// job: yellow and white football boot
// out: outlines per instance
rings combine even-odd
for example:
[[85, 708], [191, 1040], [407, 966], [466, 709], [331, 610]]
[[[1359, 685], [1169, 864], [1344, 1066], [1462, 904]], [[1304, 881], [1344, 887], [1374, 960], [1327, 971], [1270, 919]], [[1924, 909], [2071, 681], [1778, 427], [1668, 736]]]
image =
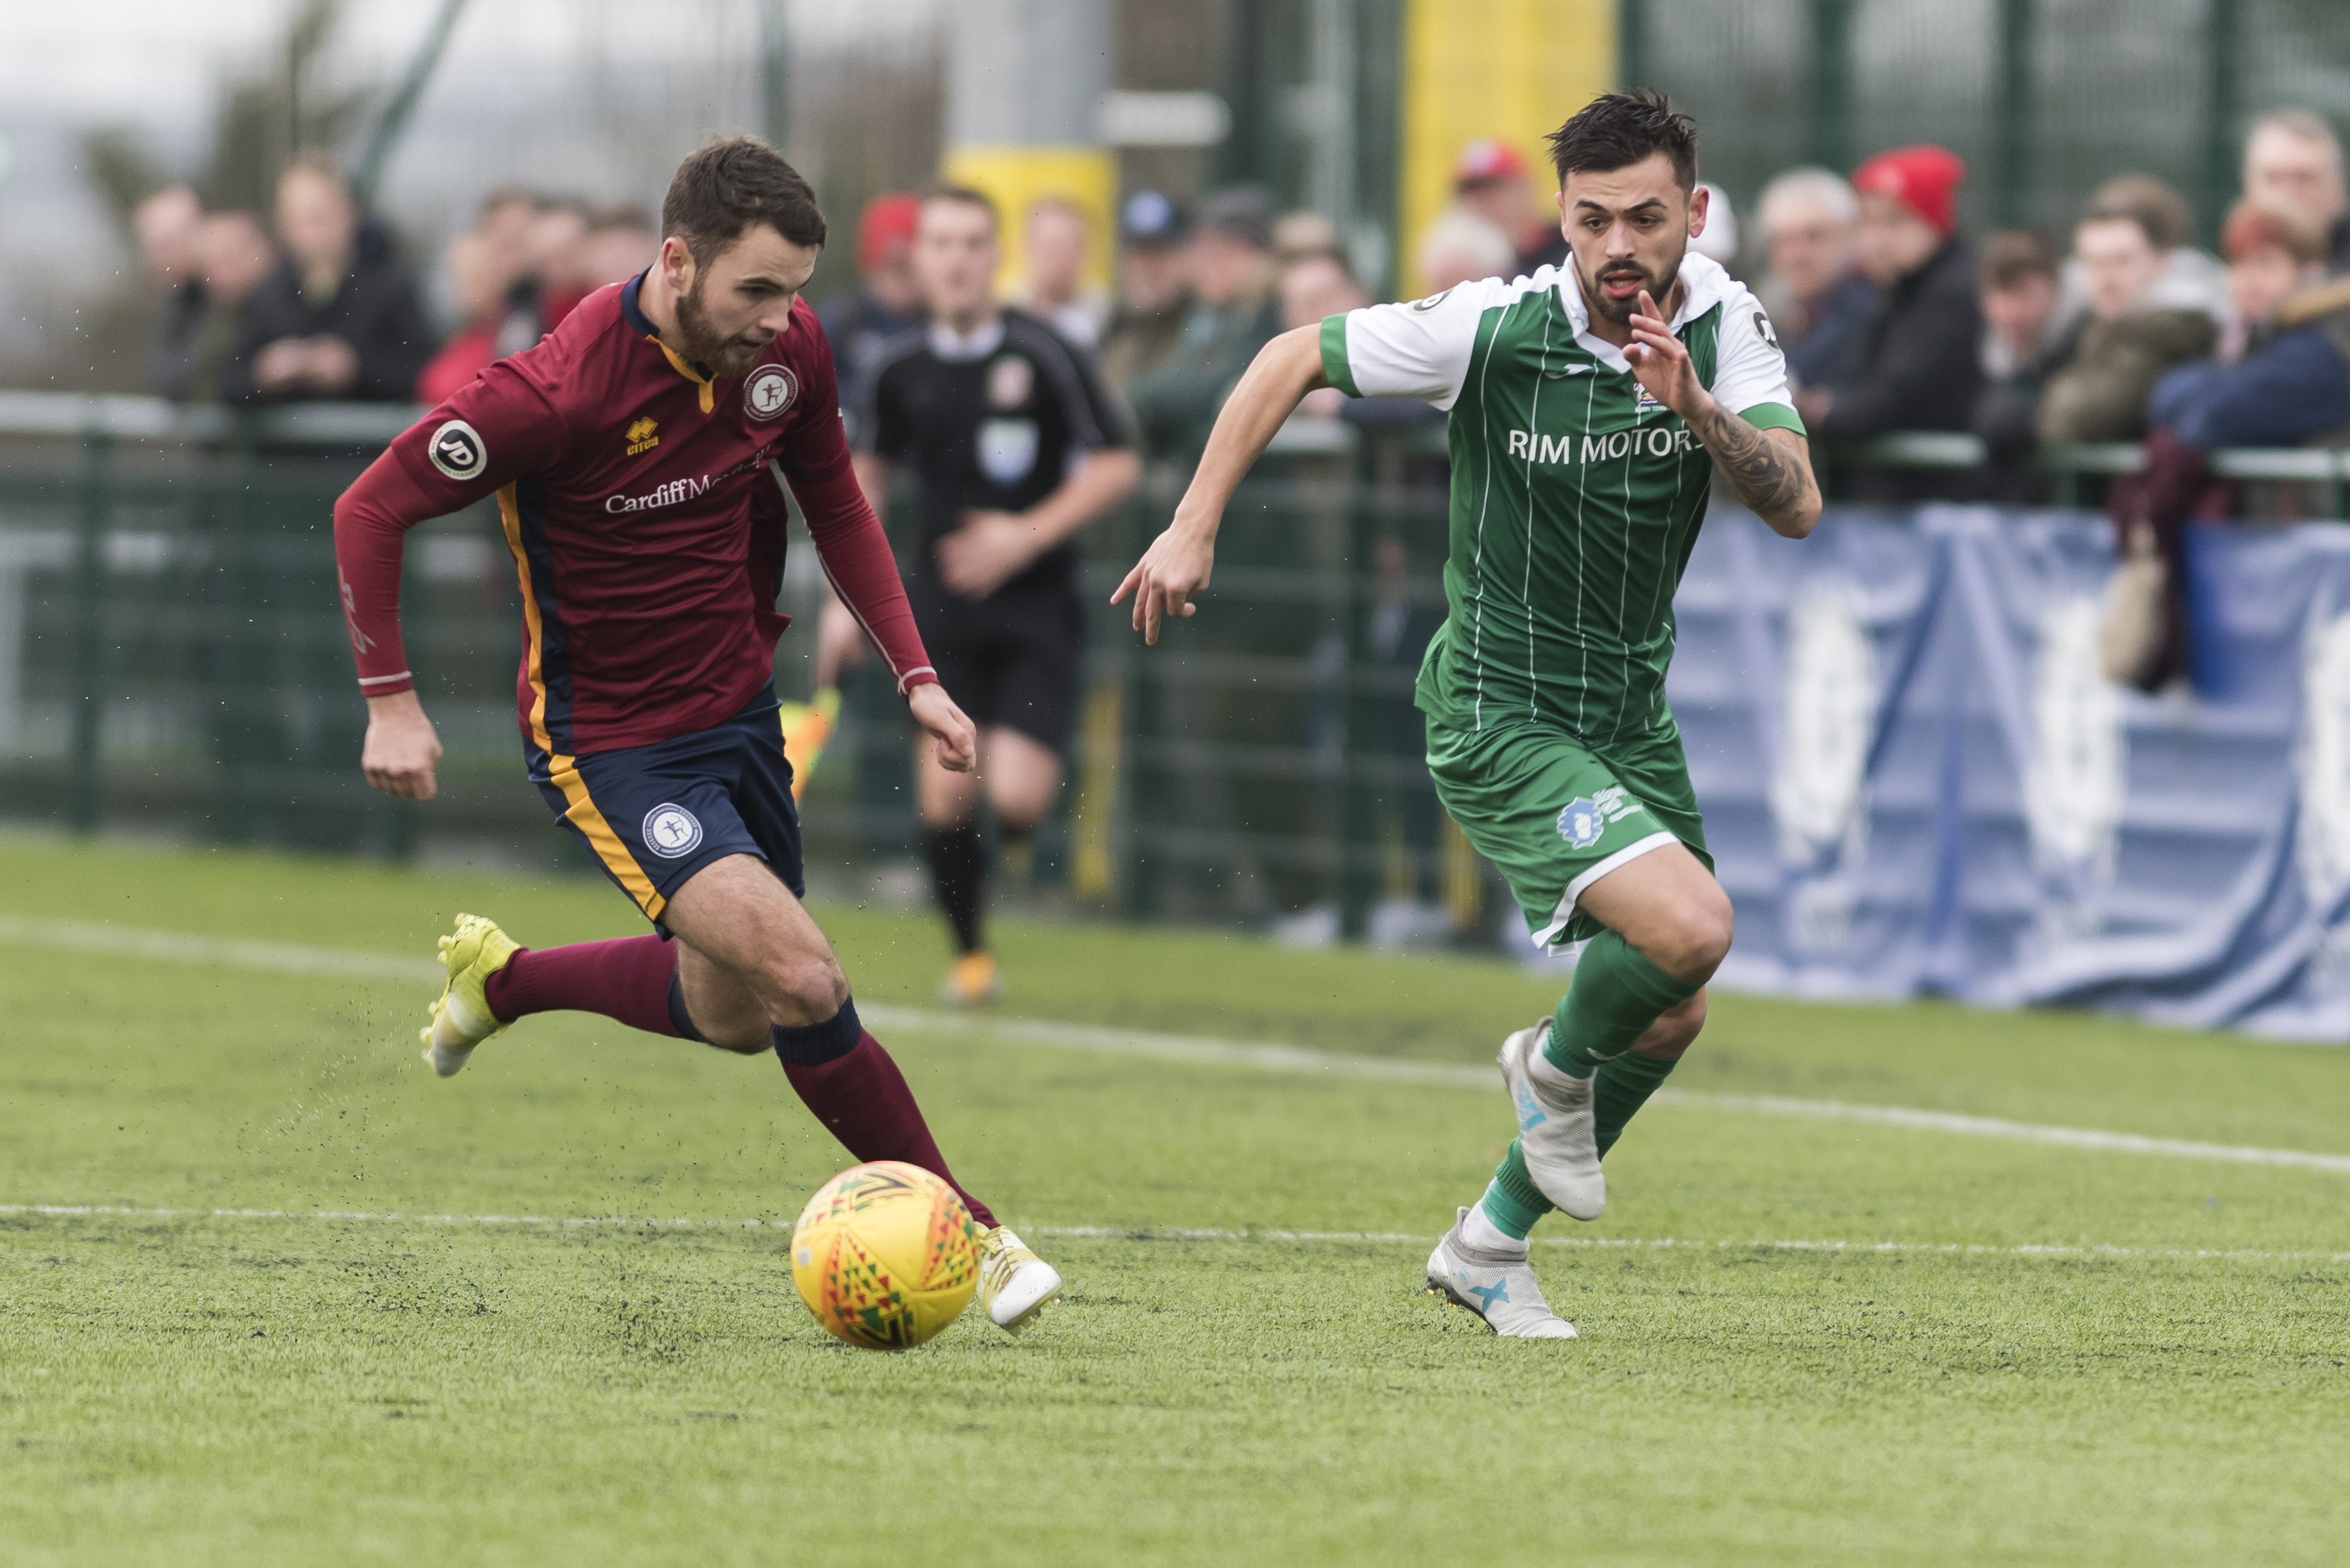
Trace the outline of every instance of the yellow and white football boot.
[[1061, 1290], [1063, 1282], [1058, 1272], [1034, 1253], [1008, 1227], [998, 1226], [980, 1237], [981, 1273], [977, 1295], [991, 1322], [1012, 1335], [1018, 1335]]
[[986, 1005], [999, 999], [1002, 990], [1002, 979], [999, 965], [991, 953], [983, 950], [963, 955], [955, 961], [941, 984], [941, 1000], [952, 1005], [968, 1007]]
[[494, 1017], [484, 995], [487, 978], [504, 968], [520, 947], [488, 918], [460, 913], [452, 934], [438, 939], [439, 957], [449, 976], [442, 994], [430, 1005], [431, 1022], [419, 1033], [425, 1048], [422, 1055], [439, 1075], [450, 1077], [463, 1068], [475, 1046], [508, 1027]]

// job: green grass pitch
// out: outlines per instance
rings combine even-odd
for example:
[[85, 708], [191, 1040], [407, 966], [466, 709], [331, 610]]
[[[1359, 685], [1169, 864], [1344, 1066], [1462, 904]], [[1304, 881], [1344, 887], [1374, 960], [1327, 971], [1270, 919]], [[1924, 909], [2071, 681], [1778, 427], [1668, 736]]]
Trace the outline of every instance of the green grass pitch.
[[[765, 1059], [740, 1059], [569, 1014], [529, 1020], [444, 1083], [415, 1058], [425, 986], [39, 949], [22, 933], [41, 919], [422, 957], [458, 909], [494, 914], [534, 946], [638, 929], [601, 884], [436, 876], [221, 852], [0, 843], [0, 1559], [11, 1564], [418, 1563], [2332, 1563], [2350, 1551], [2350, 1175], [1757, 1115], [1694, 1098], [1649, 1107], [1612, 1158], [1607, 1217], [1537, 1231], [1536, 1266], [1580, 1342], [1508, 1345], [1419, 1291], [1430, 1241], [1480, 1189], [1511, 1128], [1500, 1089], [1106, 1055], [921, 1030], [885, 1031], [962, 1175], [1061, 1266], [1066, 1299], [1017, 1343], [971, 1315], [926, 1348], [894, 1357], [836, 1345], [795, 1299], [782, 1227], [843, 1158]], [[2350, 1154], [2350, 1054], [2146, 1029], [2089, 1016], [1805, 1006], [1725, 997], [1675, 1089], [1836, 1099], [2262, 1147]], [[1204, 933], [1006, 924], [1007, 1013], [1472, 1065], [1553, 1001], [1551, 987], [1501, 962], [1289, 951]], [[929, 1006], [943, 950], [927, 917], [834, 905], [818, 909], [865, 1002]]]

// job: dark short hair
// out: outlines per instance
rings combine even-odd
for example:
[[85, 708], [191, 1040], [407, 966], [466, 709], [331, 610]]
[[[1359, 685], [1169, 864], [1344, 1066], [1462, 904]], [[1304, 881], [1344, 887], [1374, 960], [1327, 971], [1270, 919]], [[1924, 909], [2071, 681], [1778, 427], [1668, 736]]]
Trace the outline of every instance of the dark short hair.
[[1665, 96], [1649, 88], [1599, 95], [1546, 139], [1561, 186], [1572, 171], [1608, 171], [1635, 164], [1661, 151], [1670, 160], [1677, 182], [1685, 192], [1694, 191], [1698, 170], [1698, 131], [1692, 118], [1673, 109]]
[[2054, 282], [2060, 275], [2061, 259], [2054, 242], [2037, 230], [2004, 230], [1985, 236], [1979, 251], [1978, 277], [1980, 286], [1986, 290], [2003, 291], [2012, 288], [2027, 277], [2041, 276]]
[[2139, 174], [2126, 174], [2108, 180], [2095, 191], [2081, 223], [2130, 222], [2137, 224], [2156, 251], [2168, 251], [2185, 244], [2191, 228], [2191, 213], [2185, 200], [2171, 187], [2154, 177]]
[[924, 207], [938, 202], [972, 206], [983, 211], [989, 219], [991, 231], [1000, 234], [1002, 227], [999, 211], [993, 199], [975, 187], [940, 180], [928, 185], [919, 193], [920, 203]]
[[712, 141], [688, 157], [677, 169], [661, 204], [662, 236], [682, 238], [697, 265], [706, 265], [754, 225], [770, 225], [785, 240], [797, 245], [822, 246], [827, 229], [810, 185], [778, 154], [763, 141], [746, 136]]

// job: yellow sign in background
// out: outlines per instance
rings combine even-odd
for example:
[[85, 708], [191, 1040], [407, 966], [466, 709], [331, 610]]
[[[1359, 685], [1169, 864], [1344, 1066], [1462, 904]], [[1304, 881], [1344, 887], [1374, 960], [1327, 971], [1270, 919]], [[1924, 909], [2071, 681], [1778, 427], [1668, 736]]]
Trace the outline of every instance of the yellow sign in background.
[[1398, 244], [1407, 294], [1425, 293], [1414, 261], [1419, 238], [1452, 199], [1452, 170], [1465, 144], [1482, 136], [1508, 144], [1525, 160], [1544, 210], [1555, 187], [1544, 138], [1594, 97], [1617, 86], [1618, 0], [1409, 0], [1405, 26]]
[[967, 145], [951, 148], [942, 162], [943, 178], [982, 191], [996, 202], [1002, 225], [1002, 255], [997, 280], [999, 291], [1007, 293], [1019, 286], [1025, 275], [1024, 220], [1030, 206], [1048, 195], [1070, 201], [1087, 214], [1089, 234], [1085, 274], [1087, 284], [1104, 290], [1109, 286], [1115, 242], [1114, 213], [1118, 180], [1117, 157], [1107, 149], [1073, 146]]

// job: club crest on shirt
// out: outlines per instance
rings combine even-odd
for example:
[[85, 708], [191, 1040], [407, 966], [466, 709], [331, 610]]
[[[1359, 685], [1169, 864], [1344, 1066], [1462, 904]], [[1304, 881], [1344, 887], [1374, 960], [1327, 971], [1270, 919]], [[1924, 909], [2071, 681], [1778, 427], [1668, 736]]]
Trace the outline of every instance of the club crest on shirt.
[[486, 470], [486, 445], [476, 430], [464, 421], [452, 419], [436, 429], [428, 443], [428, 457], [437, 470], [460, 483], [476, 479]]
[[1757, 335], [1763, 344], [1775, 353], [1784, 354], [1765, 311], [1758, 307], [1752, 313], [1752, 320]]
[[998, 486], [1010, 487], [1029, 476], [1039, 452], [1040, 430], [1034, 420], [990, 419], [980, 424], [975, 441], [978, 464], [987, 478]]
[[628, 427], [625, 433], [627, 441], [626, 455], [632, 457], [659, 445], [659, 437], [656, 433], [658, 422], [649, 417], [640, 417]]
[[1028, 402], [1033, 388], [1034, 368], [1025, 358], [1015, 354], [1006, 354], [996, 358], [988, 369], [987, 395], [989, 406], [997, 410], [1018, 410]]
[[746, 411], [752, 419], [764, 421], [779, 418], [793, 405], [799, 389], [796, 379], [789, 369], [780, 365], [771, 365], [759, 368], [746, 380], [744, 393]]
[[663, 858], [676, 859], [689, 854], [702, 842], [703, 827], [691, 812], [673, 803], [663, 803], [648, 813], [642, 826], [642, 837], [649, 849]]
[[1423, 313], [1433, 310], [1444, 301], [1452, 290], [1449, 288], [1436, 294], [1413, 301], [1409, 307], [1413, 311]]

